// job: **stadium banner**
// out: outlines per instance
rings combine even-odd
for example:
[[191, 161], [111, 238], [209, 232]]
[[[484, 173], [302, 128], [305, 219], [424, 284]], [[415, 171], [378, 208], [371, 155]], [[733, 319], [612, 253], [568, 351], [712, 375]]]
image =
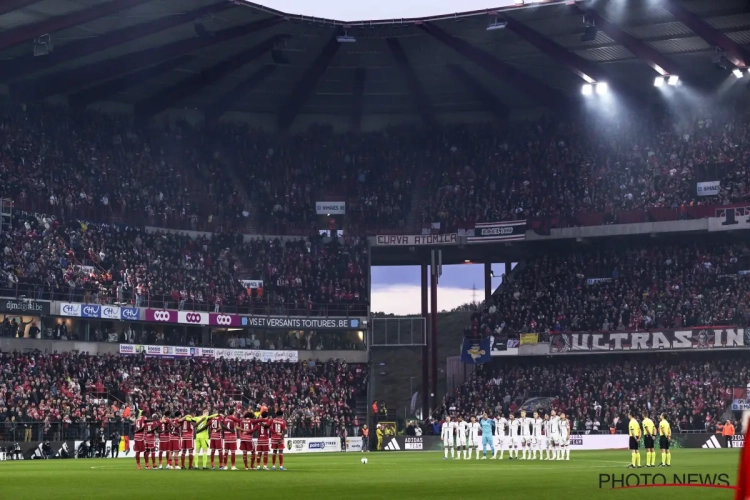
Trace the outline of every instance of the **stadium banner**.
[[709, 232], [728, 231], [750, 229], [750, 206], [735, 206], [737, 207], [717, 208], [715, 213], [715, 217], [708, 217], [708, 228]]
[[539, 337], [538, 333], [521, 333], [520, 336], [520, 345], [536, 345], [539, 341]]
[[36, 315], [43, 316], [50, 315], [51, 309], [51, 303], [46, 301], [29, 300], [19, 299], [4, 299], [0, 301], [0, 312], [7, 313], [12, 313], [22, 315]]
[[209, 313], [205, 312], [183, 311], [178, 311], [178, 317], [177, 322], [181, 324], [204, 325], [209, 325]]
[[155, 309], [145, 309], [145, 320], [150, 322], [171, 323], [177, 323], [178, 311]]
[[100, 318], [101, 314], [101, 305], [83, 304], [81, 307], [81, 317], [86, 318]]
[[59, 306], [60, 308], [60, 315], [70, 317], [81, 317], [82, 304], [78, 303], [61, 302]]
[[275, 329], [306, 330], [330, 330], [353, 329], [359, 329], [363, 323], [363, 319], [357, 318], [309, 318], [277, 316], [243, 316], [241, 320], [241, 326], [252, 328]]
[[[14, 442], [0, 441], [0, 461], [11, 460], [23, 460], [44, 459], [44, 442], [39, 441], [23, 442]], [[73, 458], [74, 441], [49, 441], [49, 447], [50, 455], [54, 458], [58, 459], [65, 458]]]
[[590, 285], [594, 285], [608, 282], [612, 282], [612, 278], [590, 278], [588, 279], [587, 280], [587, 284]]
[[146, 345], [139, 344], [119, 344], [119, 354], [130, 355], [146, 354], [146, 356], [167, 357], [206, 357], [213, 358], [216, 350], [215, 348], [207, 348], [180, 346]]
[[344, 201], [322, 202], [318, 201], [316, 204], [316, 214], [321, 215], [344, 215], [346, 212], [346, 204]]
[[120, 306], [112, 306], [106, 305], [101, 307], [101, 313], [100, 317], [104, 319], [121, 320]]
[[697, 182], [697, 196], [709, 196], [718, 195], [720, 191], [720, 181]]
[[[586, 434], [582, 435], [571, 435], [570, 447], [575, 450], [610, 450], [627, 449], [629, 442], [629, 436], [625, 434]], [[383, 451], [441, 451], [443, 447], [439, 436], [418, 436], [414, 437], [406, 436], [393, 436], [383, 438]]]
[[341, 439], [336, 437], [327, 437], [325, 438], [286, 438], [285, 441], [286, 447], [285, 454], [288, 453], [294, 454], [301, 453], [341, 452]]
[[740, 435], [730, 436], [728, 439], [723, 436], [718, 434], [701, 433], [695, 434], [673, 434], [670, 445], [671, 448], [694, 448], [711, 449], [734, 448], [744, 448], [744, 436]]
[[141, 321], [141, 312], [140, 308], [132, 307], [120, 307], [120, 319], [124, 321]]
[[295, 363], [299, 362], [299, 352], [291, 350], [267, 350], [245, 349], [223, 349], [215, 348], [213, 351], [213, 357], [217, 359], [221, 358], [237, 360], [259, 361], [264, 362], [290, 362]]
[[241, 280], [241, 282], [246, 289], [254, 289], [263, 288], [263, 280], [256, 280], [244, 279], [246, 280]]
[[363, 437], [347, 437], [345, 442], [346, 444], [346, 451], [351, 452], [358, 452], [362, 451], [362, 443]]
[[750, 410], [750, 402], [747, 401], [749, 400], [743, 399], [733, 399], [732, 402], [732, 410], [735, 411], [746, 411]]
[[382, 450], [390, 452], [397, 451], [438, 451], [442, 450], [442, 442], [439, 436], [387, 436], [383, 438], [382, 446]]
[[574, 352], [589, 352], [671, 350], [740, 348], [750, 346], [750, 328], [742, 328], [717, 326], [692, 329], [632, 332], [596, 332], [554, 333], [550, 334], [550, 343], [549, 352], [553, 354], [560, 354]]
[[375, 237], [375, 246], [421, 246], [444, 245], [458, 245], [458, 238], [455, 232], [450, 234], [424, 235], [379, 235]]
[[479, 243], [505, 241], [522, 240], [526, 238], [527, 220], [518, 220], [516, 221], [485, 223], [479, 223], [475, 224], [474, 235], [466, 237], [469, 243]]

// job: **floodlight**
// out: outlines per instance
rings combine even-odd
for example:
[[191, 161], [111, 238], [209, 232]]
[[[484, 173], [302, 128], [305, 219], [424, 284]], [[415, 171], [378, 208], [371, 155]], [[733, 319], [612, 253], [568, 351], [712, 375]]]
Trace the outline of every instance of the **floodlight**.
[[604, 95], [608, 93], [608, 84], [605, 82], [600, 82], [596, 84], [596, 93], [599, 95]]
[[589, 96], [593, 94], [593, 87], [592, 85], [587, 83], [588, 84], [583, 84], [582, 88], [581, 89], [582, 94], [586, 96]]
[[679, 80], [679, 76], [675, 75], [670, 75], [668, 79], [668, 84], [672, 86], [678, 85], [677, 84]]
[[732, 72], [735, 77], [738, 78], [738, 79], [743, 77], [743, 74], [740, 68], [735, 68]]
[[656, 76], [658, 77], [655, 77], [654, 84], [655, 87], [661, 87], [664, 85], [665, 81], [664, 77], [660, 76]]

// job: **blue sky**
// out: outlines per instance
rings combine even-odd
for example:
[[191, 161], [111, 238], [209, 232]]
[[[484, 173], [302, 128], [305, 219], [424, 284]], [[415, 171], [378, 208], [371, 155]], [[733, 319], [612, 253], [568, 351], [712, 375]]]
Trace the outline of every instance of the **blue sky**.
[[[372, 268], [372, 311], [390, 313], [398, 315], [417, 314], [421, 313], [421, 289], [420, 268], [416, 266], [378, 266]], [[476, 286], [476, 298], [480, 303], [484, 297], [483, 264], [461, 264], [457, 265], [443, 266], [443, 273], [438, 283], [438, 310], [450, 310], [456, 307], [473, 301], [472, 285]], [[493, 290], [502, 282], [500, 278], [504, 271], [504, 264], [493, 264], [492, 269], [497, 277], [492, 279]]]

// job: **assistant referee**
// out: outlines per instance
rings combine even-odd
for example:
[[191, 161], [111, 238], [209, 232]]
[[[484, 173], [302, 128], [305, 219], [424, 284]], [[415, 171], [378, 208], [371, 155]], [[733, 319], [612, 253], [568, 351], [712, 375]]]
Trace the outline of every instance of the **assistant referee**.
[[665, 414], [661, 414], [660, 418], [661, 418], [659, 426], [661, 457], [661, 467], [667, 467], [671, 466], [671, 453], [669, 447], [670, 447], [671, 431], [671, 427], [668, 421]]
[[656, 457], [654, 448], [655, 442], [656, 430], [654, 422], [648, 417], [648, 413], [644, 411], [643, 413], [642, 426], [644, 434], [644, 447], [646, 448], [647, 468], [651, 467], [655, 467], [655, 457]]
[[631, 451], [631, 465], [627, 468], [641, 468], [640, 462], [639, 445], [641, 434], [641, 429], [639, 424], [632, 412], [628, 412], [628, 416], [630, 420], [628, 425], [629, 433], [629, 448]]

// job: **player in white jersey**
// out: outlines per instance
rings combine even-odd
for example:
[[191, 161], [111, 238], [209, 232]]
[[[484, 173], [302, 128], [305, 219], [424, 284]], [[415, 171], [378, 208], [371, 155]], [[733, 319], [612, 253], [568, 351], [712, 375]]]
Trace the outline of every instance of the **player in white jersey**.
[[541, 448], [543, 433], [542, 429], [544, 421], [540, 418], [538, 412], [534, 412], [533, 416], [532, 427], [532, 445], [531, 452], [532, 454], [531, 459], [536, 459], [536, 454], [539, 450], [539, 458], [542, 459], [542, 453]]
[[560, 420], [560, 430], [561, 438], [560, 442], [561, 446], [560, 455], [558, 460], [570, 460], [570, 434], [571, 436], [570, 421], [566, 417], [565, 413], [561, 413]]
[[450, 450], [451, 459], [455, 459], [455, 441], [456, 423], [451, 421], [450, 417], [446, 415], [446, 419], [442, 426], [441, 431], [441, 440], [443, 441], [444, 449], [444, 460], [447, 460], [448, 454], [448, 450]]
[[496, 417], [495, 422], [494, 436], [495, 442], [495, 452], [492, 458], [496, 460], [498, 451], [500, 452], [500, 459], [502, 460], [504, 452], [504, 448], [506, 444], [506, 429], [508, 422], [502, 414], [501, 414]]
[[540, 451], [540, 459], [545, 460], [550, 460], [550, 446], [551, 448], [550, 439], [550, 418], [549, 414], [545, 413], [543, 423], [543, 435], [542, 440], [541, 449], [545, 451], [546, 456], [542, 457]]
[[472, 450], [475, 449], [476, 451], [476, 458], [478, 461], [480, 451], [479, 447], [480, 435], [480, 424], [476, 421], [476, 417], [472, 415], [471, 421], [468, 425], [468, 434], [467, 438], [468, 450], [468, 458], [470, 459], [472, 454]]
[[560, 439], [560, 419], [557, 415], [555, 410], [551, 410], [550, 424], [550, 442], [552, 449], [552, 460], [556, 460], [558, 458], [558, 454]]
[[466, 439], [468, 424], [461, 416], [458, 416], [455, 422], [456, 427], [455, 446], [457, 454], [457, 458], [461, 460], [462, 450], [465, 459], [467, 454], [466, 447]]
[[518, 449], [521, 445], [521, 438], [520, 434], [521, 428], [520, 421], [515, 418], [514, 414], [510, 413], [508, 424], [509, 426], [509, 437], [508, 441], [509, 445], [509, 459], [513, 459], [515, 454], [515, 459], [518, 459]]
[[523, 449], [522, 454], [522, 459], [527, 459], [527, 451], [529, 451], [529, 459], [530, 457], [530, 450], [532, 442], [532, 430], [531, 432], [532, 419], [528, 417], [525, 411], [522, 411], [520, 420], [521, 430], [521, 440]]

